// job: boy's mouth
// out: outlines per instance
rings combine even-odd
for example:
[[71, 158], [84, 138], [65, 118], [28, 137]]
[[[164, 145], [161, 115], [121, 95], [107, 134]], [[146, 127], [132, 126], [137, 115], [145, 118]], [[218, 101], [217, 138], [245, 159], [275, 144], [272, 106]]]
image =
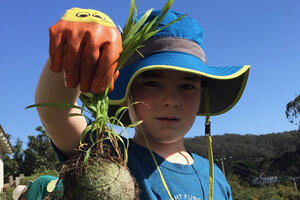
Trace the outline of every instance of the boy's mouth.
[[173, 117], [159, 117], [155, 119], [157, 119], [163, 121], [177, 121], [180, 119]]

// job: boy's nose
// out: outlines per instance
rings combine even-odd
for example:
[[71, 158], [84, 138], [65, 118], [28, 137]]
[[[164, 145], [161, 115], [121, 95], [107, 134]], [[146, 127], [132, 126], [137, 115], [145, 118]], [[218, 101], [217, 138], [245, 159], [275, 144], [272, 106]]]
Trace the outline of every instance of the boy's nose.
[[171, 89], [167, 89], [165, 90], [164, 90], [162, 95], [163, 97], [162, 102], [163, 106], [173, 107], [177, 107], [180, 106], [180, 98], [178, 93], [177, 90]]

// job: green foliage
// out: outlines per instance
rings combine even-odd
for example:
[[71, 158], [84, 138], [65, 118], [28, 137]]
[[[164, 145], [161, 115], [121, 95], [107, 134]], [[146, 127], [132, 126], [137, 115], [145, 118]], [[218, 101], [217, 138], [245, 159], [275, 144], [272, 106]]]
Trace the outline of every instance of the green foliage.
[[37, 178], [43, 175], [52, 175], [58, 177], [59, 177], [60, 173], [60, 172], [54, 169], [51, 170], [47, 169], [45, 170], [37, 171], [36, 169], [36, 173], [33, 174], [29, 176], [25, 176], [25, 177], [21, 179], [21, 184], [24, 185], [28, 185], [30, 181], [34, 181]]
[[40, 133], [36, 136], [28, 136], [29, 141], [28, 146], [28, 147], [24, 152], [23, 169], [23, 173], [27, 176], [32, 174], [38, 171], [42, 171], [48, 169], [54, 169], [59, 170], [62, 164], [58, 161], [57, 156], [53, 150], [49, 141], [49, 138], [45, 130], [40, 126], [39, 126], [35, 129]]
[[246, 161], [234, 161], [232, 167], [232, 172], [235, 174], [239, 175], [240, 178], [245, 181], [249, 183], [252, 181], [252, 178], [258, 176], [258, 174], [255, 169], [255, 165], [254, 167], [253, 163]]
[[232, 195], [234, 200], [299, 200], [300, 198], [300, 193], [295, 191], [295, 189], [290, 183], [288, 184], [279, 184], [271, 186], [271, 185], [260, 188], [254, 187], [242, 182], [238, 176], [233, 174], [228, 174], [227, 179], [231, 187], [232, 191]]
[[[285, 173], [286, 175], [295, 176], [300, 174], [300, 148], [298, 148], [294, 151], [290, 152], [289, 151], [284, 153], [283, 155], [276, 157], [271, 160], [270, 160], [272, 167], [278, 171], [285, 171]], [[273, 170], [271, 170], [274, 172], [277, 172]]]
[[13, 154], [11, 159], [10, 156], [6, 155], [4, 155], [3, 159], [5, 172], [4, 177], [6, 183], [8, 180], [9, 175], [17, 176], [21, 171], [23, 167], [23, 159], [24, 155], [22, 147], [22, 141], [18, 138], [15, 145], [13, 147]]
[[[214, 158], [227, 158], [224, 161], [226, 175], [228, 181], [232, 189], [233, 199], [236, 200], [300, 200], [300, 193], [296, 192], [290, 177], [300, 177], [300, 131], [289, 131], [291, 132], [276, 133], [261, 135], [250, 135], [229, 134], [213, 136], [213, 142]], [[205, 137], [185, 138], [184, 142], [187, 149], [191, 152], [207, 157], [207, 153]], [[266, 184], [261, 187], [252, 186], [254, 178], [260, 175], [265, 177], [272, 176], [278, 176], [279, 183], [275, 184]], [[215, 163], [221, 167], [221, 163], [215, 159]], [[298, 189], [300, 189], [300, 179], [297, 180]]]
[[8, 188], [7, 188], [4, 190], [2, 194], [0, 194], [0, 200], [11, 200], [12, 199], [12, 195], [13, 193], [14, 187], [10, 187]]
[[29, 135], [28, 137], [29, 141], [27, 147], [24, 151], [22, 148], [22, 141], [18, 138], [16, 143], [13, 147], [14, 151], [12, 157], [5, 155], [3, 159], [4, 161], [4, 165], [5, 171], [4, 169], [5, 182], [8, 182], [8, 178], [11, 174], [15, 177], [22, 173], [26, 175], [24, 176], [29, 176], [37, 172], [48, 170], [55, 170], [59, 171], [62, 165], [58, 160], [56, 155], [51, 146], [49, 139], [45, 130], [40, 126], [35, 129], [40, 133], [35, 136]]
[[[291, 132], [276, 133], [261, 135], [249, 135], [229, 134], [212, 136], [214, 157], [217, 158], [225, 158], [224, 163], [226, 173], [235, 173], [240, 176], [241, 179], [250, 183], [250, 180], [261, 174], [264, 176], [280, 176], [284, 177], [293, 176], [300, 176], [300, 131], [289, 131]], [[204, 135], [192, 138], [185, 138], [184, 142], [187, 149], [188, 150], [202, 156], [207, 157], [207, 152], [205, 139]], [[221, 167], [221, 162], [216, 160], [215, 163]]]
[[300, 95], [297, 96], [297, 97], [288, 103], [287, 103], [286, 107], [286, 111], [285, 111], [287, 119], [292, 123], [296, 124], [297, 125], [298, 125], [300, 131], [300, 121], [298, 119], [300, 112]]

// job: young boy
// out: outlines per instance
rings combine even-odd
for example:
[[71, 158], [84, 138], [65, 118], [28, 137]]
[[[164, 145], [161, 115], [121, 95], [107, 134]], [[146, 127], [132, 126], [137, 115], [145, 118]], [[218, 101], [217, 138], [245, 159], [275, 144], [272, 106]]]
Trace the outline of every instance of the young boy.
[[[197, 115], [215, 115], [224, 113], [235, 105], [239, 99], [245, 87], [249, 71], [249, 66], [214, 67], [206, 65], [202, 37], [202, 30], [197, 21], [186, 16], [179, 21], [160, 31], [147, 41], [139, 51], [144, 55], [143, 59], [139, 54], [133, 55], [129, 62], [114, 77], [111, 72], [116, 63], [115, 53], [106, 53], [110, 50], [116, 52], [120, 51], [120, 43], [118, 33], [114, 32], [110, 38], [106, 34], [107, 42], [99, 43], [101, 48], [85, 48], [106, 32], [100, 29], [108, 27], [102, 23], [88, 22], [77, 22], [64, 18], [63, 23], [69, 23], [68, 35], [63, 33], [64, 28], [60, 29], [62, 20], [50, 29], [50, 60], [46, 64], [40, 78], [36, 92], [36, 103], [47, 102], [60, 102], [76, 104], [80, 91], [92, 91], [100, 94], [112, 78], [110, 98], [110, 112], [114, 112], [120, 105], [129, 104], [137, 101], [141, 102], [130, 108], [128, 113], [122, 118], [124, 123], [128, 123], [143, 119], [142, 124], [135, 128], [135, 134], [129, 145], [129, 156], [128, 167], [138, 183], [140, 190], [140, 199], [146, 200], [151, 199], [208, 199], [209, 183], [209, 165], [207, 160], [186, 150], [183, 143], [184, 137], [192, 126]], [[47, 108], [38, 108], [39, 115], [44, 126], [50, 136], [56, 151], [63, 161], [75, 154], [74, 149], [78, 148], [80, 135], [87, 125], [86, 120], [82, 117], [67, 117], [69, 113], [80, 112], [75, 109]], [[215, 177], [213, 189], [215, 199], [231, 199], [231, 192], [228, 183], [220, 170], [215, 166], [214, 171]], [[169, 11], [161, 23], [160, 28], [182, 15], [175, 11]], [[159, 171], [148, 148], [147, 142], [154, 153], [154, 157], [165, 180], [165, 185], [161, 180]], [[100, 31], [94, 32], [88, 31], [88, 23], [98, 26]], [[159, 10], [151, 13], [150, 19], [160, 14]], [[93, 10], [82, 10], [88, 16], [92, 15]], [[73, 26], [77, 32], [70, 34]], [[63, 42], [59, 39], [70, 37]], [[80, 50], [80, 46], [85, 46], [84, 50]], [[99, 56], [99, 59], [87, 59]], [[84, 36], [87, 31], [89, 37]], [[65, 73], [52, 73], [62, 71]], [[60, 58], [54, 58], [57, 54]]]

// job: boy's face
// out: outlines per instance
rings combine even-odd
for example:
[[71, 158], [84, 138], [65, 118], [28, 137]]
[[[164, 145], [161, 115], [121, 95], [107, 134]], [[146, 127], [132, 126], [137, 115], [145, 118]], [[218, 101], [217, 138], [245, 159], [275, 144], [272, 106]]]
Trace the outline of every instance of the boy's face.
[[[188, 73], [169, 70], [156, 70], [142, 73], [134, 81], [131, 88], [131, 91], [133, 102], [142, 102], [134, 105], [135, 114], [133, 114], [133, 110], [130, 108], [130, 116], [133, 121], [139, 120], [143, 120], [142, 127], [148, 138], [152, 143], [166, 144], [180, 141], [192, 126], [200, 106], [201, 94], [201, 85], [199, 77]], [[143, 137], [139, 128], [136, 128], [136, 137]]]

